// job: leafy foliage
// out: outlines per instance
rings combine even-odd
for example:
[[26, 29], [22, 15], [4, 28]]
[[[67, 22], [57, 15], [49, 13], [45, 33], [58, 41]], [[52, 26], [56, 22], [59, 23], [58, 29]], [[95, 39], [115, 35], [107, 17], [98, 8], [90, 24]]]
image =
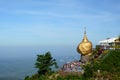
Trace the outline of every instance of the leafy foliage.
[[38, 74], [41, 75], [51, 74], [53, 71], [52, 72], [51, 66], [53, 66], [54, 65], [56, 69], [58, 67], [55, 59], [53, 59], [50, 53], [51, 52], [48, 52], [42, 55], [37, 55], [37, 59], [35, 65], [36, 68], [38, 68]]
[[46, 53], [41, 55], [37, 55], [36, 63], [35, 64], [35, 68], [38, 68], [38, 73], [31, 76], [32, 77], [26, 76], [24, 80], [47, 80], [48, 77], [46, 77], [54, 72], [55, 71], [51, 69], [53, 68], [50, 67], [55, 66], [53, 67], [58, 68], [57, 63], [55, 59], [52, 58], [54, 57], [52, 57], [50, 52], [46, 52]]
[[83, 75], [84, 77], [89, 78], [93, 76], [93, 70], [92, 65], [91, 67], [88, 63], [88, 65], [86, 65], [84, 70], [85, 70], [84, 74]]
[[120, 50], [114, 50], [110, 51], [106, 58], [105, 57], [101, 63], [101, 67], [100, 65], [101, 68], [100, 69], [104, 71], [114, 72], [112, 71], [116, 72], [120, 72]]
[[58, 75], [57, 80], [88, 80], [86, 78], [81, 76], [82, 75], [76, 75], [70, 74], [72, 75], [63, 76], [59, 76]]
[[102, 54], [101, 57], [96, 60], [95, 59], [93, 63], [90, 63], [94, 65], [93, 67], [95, 72], [98, 68], [99, 69], [103, 71], [114, 72], [112, 71], [117, 72], [119, 71], [120, 73], [120, 50], [111, 50], [107, 51], [109, 53], [105, 54]]
[[[100, 77], [100, 76], [104, 78], [105, 77], [109, 78], [110, 79], [114, 80], [115, 77], [115, 80], [119, 80], [120, 78], [117, 76], [120, 76], [120, 50], [109, 50], [107, 54], [103, 54], [101, 55], [102, 57], [97, 58], [99, 59], [94, 59], [90, 64], [86, 65], [84, 71], [85, 69], [84, 77], [88, 78], [93, 77], [97, 76], [96, 75]], [[100, 70], [100, 72], [98, 72], [96, 71]]]

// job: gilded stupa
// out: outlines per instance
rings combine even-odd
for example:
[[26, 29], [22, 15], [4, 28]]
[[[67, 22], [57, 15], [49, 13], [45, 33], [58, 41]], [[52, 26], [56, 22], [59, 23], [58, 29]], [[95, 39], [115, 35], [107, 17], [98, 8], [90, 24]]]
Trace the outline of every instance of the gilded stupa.
[[84, 36], [82, 42], [80, 42], [77, 48], [77, 52], [81, 54], [82, 55], [90, 55], [92, 52], [92, 44], [88, 39], [86, 33], [86, 29], [84, 32]]

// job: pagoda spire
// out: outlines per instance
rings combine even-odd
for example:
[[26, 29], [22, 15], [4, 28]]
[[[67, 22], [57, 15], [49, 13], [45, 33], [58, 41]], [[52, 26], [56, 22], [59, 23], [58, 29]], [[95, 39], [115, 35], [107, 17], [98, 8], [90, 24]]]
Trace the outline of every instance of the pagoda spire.
[[84, 34], [86, 34], [86, 27], [84, 27]]
[[88, 42], [89, 41], [86, 34], [86, 26], [84, 29], [84, 35], [82, 43], [83, 42]]

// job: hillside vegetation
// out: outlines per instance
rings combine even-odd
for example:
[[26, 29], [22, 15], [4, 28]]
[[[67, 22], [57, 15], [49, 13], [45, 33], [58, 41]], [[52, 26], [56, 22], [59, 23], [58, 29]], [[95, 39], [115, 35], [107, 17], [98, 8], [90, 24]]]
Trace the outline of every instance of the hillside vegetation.
[[[61, 75], [59, 71], [55, 72], [50, 73], [52, 74], [47, 74], [47, 73], [43, 75], [41, 75], [38, 73], [33, 75], [29, 77], [30, 76], [26, 76], [24, 80], [96, 80], [94, 79], [99, 80], [120, 80], [120, 50], [107, 50], [107, 52], [106, 53], [102, 53], [99, 57], [94, 59], [89, 62], [91, 63], [89, 63], [83, 67], [84, 69], [84, 74], [78, 73], [72, 72], [74, 73], [63, 73], [65, 72], [61, 73], [64, 75]], [[63, 74], [68, 74], [66, 75]]]

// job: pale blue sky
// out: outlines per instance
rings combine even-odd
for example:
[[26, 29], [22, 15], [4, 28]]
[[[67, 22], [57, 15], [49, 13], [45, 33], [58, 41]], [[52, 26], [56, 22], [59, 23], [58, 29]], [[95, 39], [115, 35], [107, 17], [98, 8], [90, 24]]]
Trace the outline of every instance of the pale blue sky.
[[53, 45], [62, 46], [66, 46], [64, 45], [71, 46], [75, 45], [77, 46], [80, 41], [81, 41], [83, 36], [84, 28], [85, 26], [87, 29], [87, 35], [90, 41], [92, 41], [94, 45], [98, 44], [99, 41], [104, 39], [108, 37], [115, 37], [119, 35], [120, 33], [120, 0], [0, 0], [0, 45], [3, 46], [27, 46], [32, 45], [30, 46], [37, 45], [44, 46], [48, 45], [49, 46]]

